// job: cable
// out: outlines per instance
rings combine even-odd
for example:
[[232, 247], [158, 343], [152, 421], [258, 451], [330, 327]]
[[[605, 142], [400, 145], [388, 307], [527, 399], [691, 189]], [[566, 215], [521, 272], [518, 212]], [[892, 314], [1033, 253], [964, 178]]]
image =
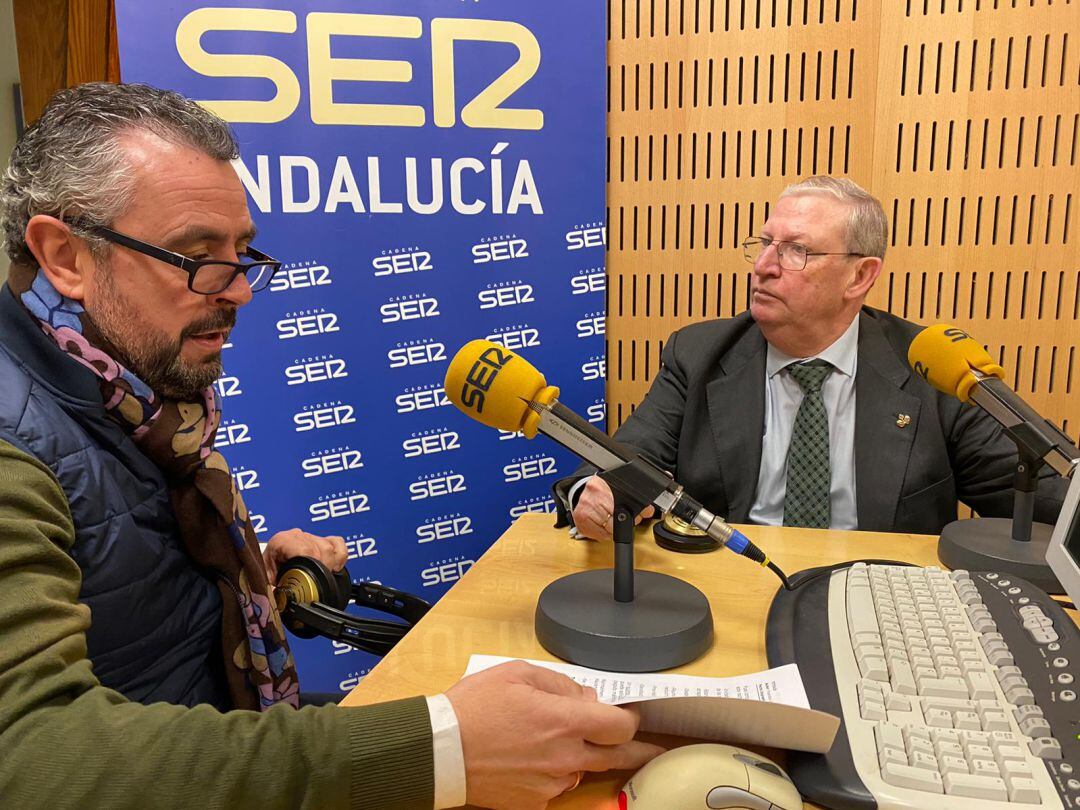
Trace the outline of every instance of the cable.
[[769, 569], [773, 571], [780, 579], [783, 585], [786, 590], [794, 590], [787, 577], [777, 565], [771, 561], [767, 561], [766, 563]]
[[751, 541], [743, 533], [733, 529], [731, 538], [727, 542], [726, 547], [739, 554], [773, 571], [780, 579], [785, 589], [792, 590], [789, 580], [780, 568], [774, 563]]
[[913, 566], [913, 563], [900, 561], [879, 559], [859, 560], [851, 560], [816, 569], [809, 569], [805, 571], [796, 573], [792, 578], [797, 580], [793, 583], [775, 563], [768, 559], [766, 555], [750, 541], [746, 539], [746, 545], [736, 552], [759, 564], [770, 569], [780, 580], [785, 590], [793, 591], [821, 577], [840, 569], [848, 567], [858, 562], [863, 562], [869, 565], [890, 565]]

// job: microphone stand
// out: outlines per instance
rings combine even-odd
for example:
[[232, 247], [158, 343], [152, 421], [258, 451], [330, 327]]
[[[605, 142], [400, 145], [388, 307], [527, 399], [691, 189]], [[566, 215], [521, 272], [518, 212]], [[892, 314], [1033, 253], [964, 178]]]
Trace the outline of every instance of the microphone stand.
[[614, 548], [614, 568], [585, 571], [565, 576], [549, 584], [540, 595], [534, 616], [537, 639], [549, 652], [572, 663], [605, 671], [650, 672], [675, 667], [693, 660], [709, 649], [714, 632], [709, 602], [701, 591], [681, 579], [650, 571], [634, 571], [634, 519], [665, 490], [671, 480], [660, 470], [636, 455], [627, 462], [597, 474], [610, 486], [615, 500], [612, 521]]
[[1016, 444], [1019, 458], [1013, 477], [1014, 497], [1012, 518], [977, 518], [953, 521], [944, 527], [939, 540], [938, 555], [943, 564], [952, 569], [960, 568], [979, 571], [992, 571], [1014, 575], [1029, 581], [1049, 594], [1065, 594], [1064, 589], [1046, 561], [1046, 552], [1055, 527], [1033, 521], [1033, 517], [1039, 472], [1046, 462], [1045, 457], [1055, 446], [1046, 436], [1026, 423], [1020, 423], [1004, 431]]

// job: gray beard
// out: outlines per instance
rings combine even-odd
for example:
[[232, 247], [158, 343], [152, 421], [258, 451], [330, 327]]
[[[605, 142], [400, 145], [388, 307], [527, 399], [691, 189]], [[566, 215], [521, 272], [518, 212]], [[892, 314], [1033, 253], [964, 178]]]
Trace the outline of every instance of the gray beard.
[[[109, 340], [120, 356], [114, 358], [138, 377], [160, 397], [184, 401], [193, 401], [201, 398], [201, 392], [222, 375], [221, 352], [203, 362], [196, 364], [185, 363], [181, 356], [183, 341], [189, 335], [233, 325], [236, 311], [197, 323], [184, 330], [178, 340], [172, 340], [149, 324], [142, 323], [137, 310], [119, 291], [107, 266], [100, 264], [100, 304], [96, 312], [87, 314], [103, 336]], [[214, 320], [218, 323], [205, 324], [207, 320]]]

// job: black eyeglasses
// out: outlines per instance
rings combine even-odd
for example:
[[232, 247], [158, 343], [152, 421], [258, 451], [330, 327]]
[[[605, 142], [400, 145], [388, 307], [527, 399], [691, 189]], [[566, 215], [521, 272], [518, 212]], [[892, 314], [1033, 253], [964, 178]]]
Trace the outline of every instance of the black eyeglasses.
[[230, 262], [216, 259], [196, 260], [137, 239], [103, 226], [74, 221], [69, 224], [114, 243], [175, 266], [188, 273], [188, 287], [191, 291], [205, 295], [216, 294], [228, 288], [239, 274], [244, 274], [253, 292], [257, 292], [265, 288], [283, 264], [249, 245], [241, 255], [239, 262]]
[[865, 254], [850, 252], [812, 252], [806, 246], [799, 243], [773, 240], [764, 238], [750, 237], [743, 241], [744, 257], [749, 263], [755, 263], [762, 253], [772, 244], [776, 247], [778, 262], [783, 269], [793, 271], [800, 271], [804, 269], [809, 258], [816, 256], [827, 256], [831, 255], [865, 257]]

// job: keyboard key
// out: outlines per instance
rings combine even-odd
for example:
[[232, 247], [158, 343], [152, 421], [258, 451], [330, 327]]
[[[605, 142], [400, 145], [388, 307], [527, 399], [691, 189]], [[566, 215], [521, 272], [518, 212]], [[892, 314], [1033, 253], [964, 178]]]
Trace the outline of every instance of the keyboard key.
[[995, 630], [997, 626], [993, 619], [987, 615], [985, 616], [980, 616], [972, 620], [972, 624], [975, 630], [980, 633], [991, 632]]
[[933, 751], [932, 745], [931, 730], [923, 727], [919, 726], [903, 726], [902, 732], [905, 743], [909, 748], [913, 744], [923, 746], [924, 750]]
[[849, 631], [853, 640], [856, 640], [856, 634], [860, 632], [878, 632], [878, 625], [870, 589], [868, 585], [853, 584], [849, 578], [846, 597]]
[[957, 743], [941, 740], [934, 740], [935, 752], [939, 758], [946, 756], [951, 756], [961, 758], [966, 760], [966, 755], [962, 746]]
[[[982, 716], [983, 726], [983, 730], [988, 731], [1007, 731], [1011, 730], [1011, 725], [1007, 716], [1004, 712], [986, 711]], [[1047, 727], [1046, 733], [1049, 733], [1049, 728]], [[1028, 736], [1038, 736], [1032, 734]]]
[[1007, 780], [1009, 798], [1010, 802], [1037, 804], [1041, 803], [1041, 796], [1037, 782], [1031, 778], [1023, 777], [1014, 777], [1010, 780]]
[[944, 776], [949, 773], [970, 773], [966, 759], [962, 756], [958, 756], [947, 754], [939, 757], [939, 772]]
[[1030, 705], [1025, 705], [1014, 708], [1014, 715], [1019, 725], [1025, 718], [1032, 717], [1044, 717], [1044, 712], [1040, 706], [1034, 704]]
[[873, 700], [868, 699], [860, 703], [860, 709], [863, 719], [874, 721], [885, 721], [887, 716], [884, 704]]
[[1000, 771], [996, 761], [985, 759], [975, 759], [971, 761], [971, 772], [975, 774], [989, 776], [1000, 776]]
[[[995, 752], [995, 759], [1002, 771], [1008, 770], [1007, 766], [1011, 763], [1018, 763], [1022, 765], [1025, 772], [1030, 774], [1030, 767], [1026, 756], [1023, 749], [1018, 746], [1012, 745], [1000, 745]], [[1015, 767], [1010, 770], [1019, 770]]]
[[1043, 737], [1032, 740], [1029, 744], [1029, 748], [1034, 755], [1042, 759], [1049, 759], [1058, 760], [1062, 759], [1062, 753], [1060, 743], [1055, 739], [1051, 737]]
[[887, 722], [898, 727], [923, 726], [924, 722], [923, 716], [917, 705], [913, 703], [911, 712], [907, 712], [896, 710], [887, 710]]
[[[940, 728], [953, 728], [953, 717], [950, 712], [939, 708], [931, 708], [924, 711], [925, 722], [928, 726]], [[980, 727], [977, 723], [976, 728]]]
[[[977, 713], [968, 711], [955, 712], [954, 719], [954, 725], [956, 729], [977, 730], [982, 730], [983, 728], [981, 719]], [[1006, 718], [1006, 728], [1010, 727]]]
[[948, 773], [943, 778], [944, 793], [951, 795], [964, 796], [972, 798], [1008, 801], [1008, 791], [1005, 781], [999, 777], [985, 776], [973, 774], [953, 773]]
[[969, 670], [965, 675], [965, 680], [968, 686], [969, 692], [969, 696], [974, 699], [992, 699], [996, 698], [997, 694], [994, 683], [994, 678], [988, 673], [984, 671], [979, 671]]
[[[883, 781], [898, 787], [902, 787], [940, 794], [944, 792], [943, 779], [939, 771], [888, 762], [883, 766], [881, 774]], [[958, 773], [951, 776], [959, 776]]]
[[864, 678], [884, 682], [889, 682], [889, 675], [885, 659], [883, 657], [871, 656], [864, 656], [858, 659], [860, 672]]
[[897, 691], [893, 691], [886, 697], [886, 708], [890, 710], [903, 711], [907, 712], [911, 710], [911, 698], [904, 694]]
[[1020, 721], [1019, 726], [1022, 733], [1029, 737], [1049, 737], [1051, 733], [1051, 729], [1048, 722], [1042, 717], [1032, 716]]
[[892, 748], [884, 748], [879, 751], [879, 767], [883, 769], [887, 762], [904, 765], [908, 765], [908, 758], [906, 754], [903, 750]]
[[[1003, 778], [1008, 782], [1013, 778], [1018, 777], [1026, 777], [1030, 778], [1032, 775], [1032, 768], [1026, 759], [1022, 758], [1018, 759], [1007, 759], [998, 761]], [[1019, 753], [1023, 758], [1023, 752]]]
[[1031, 689], [1021, 686], [1015, 686], [1005, 691], [1006, 698], [1009, 702], [1015, 705], [1030, 705], [1034, 704], [1034, 695]]
[[1024, 687], [1028, 686], [1028, 683], [1024, 677], [1020, 675], [1009, 675], [998, 680], [1002, 689], [1007, 694], [1009, 690], [1015, 687]]
[[899, 726], [885, 723], [880, 723], [874, 726], [875, 737], [879, 750], [883, 747], [891, 747], [901, 750], [905, 750], [905, 742], [902, 730]]
[[961, 739], [960, 733], [951, 729], [933, 729], [931, 732], [931, 738], [935, 743], [946, 742], [958, 744]]
[[1008, 647], [1003, 640], [991, 638], [989, 634], [983, 634], [982, 639], [983, 639], [982, 644], [984, 650], [988, 656], [994, 651], [1008, 650]]
[[924, 754], [936, 759], [936, 754], [932, 743], [928, 740], [916, 738], [908, 739], [908, 744], [906, 752], [908, 756], [910, 764], [915, 765], [915, 758], [917, 754]]
[[960, 678], [928, 678], [918, 681], [920, 694], [927, 696], [962, 698], [968, 698], [968, 688], [965, 682]]
[[910, 756], [910, 766], [932, 770], [936, 772], [939, 771], [938, 761], [935, 755], [932, 753], [920, 750], [916, 750]]
[[967, 745], [973, 744], [986, 745], [990, 745], [992, 734], [980, 731], [960, 731], [962, 744]]
[[922, 700], [924, 708], [941, 708], [950, 711], [975, 711], [978, 705], [973, 702], [962, 698], [958, 698], [934, 696], [924, 696]]

